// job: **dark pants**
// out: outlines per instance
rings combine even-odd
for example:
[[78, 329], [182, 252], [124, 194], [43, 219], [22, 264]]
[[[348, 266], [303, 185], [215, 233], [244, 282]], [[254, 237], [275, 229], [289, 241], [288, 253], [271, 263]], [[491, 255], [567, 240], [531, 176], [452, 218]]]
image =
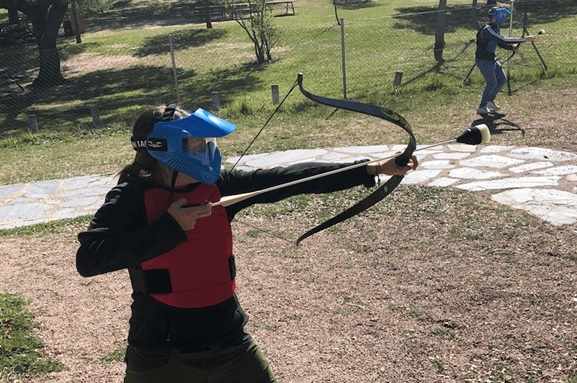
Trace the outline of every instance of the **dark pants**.
[[489, 101], [494, 101], [501, 88], [507, 83], [507, 78], [499, 61], [485, 60], [476, 60], [476, 64], [486, 83], [479, 106], [480, 107], [486, 106]]
[[127, 368], [124, 383], [277, 383], [276, 379], [263, 354], [254, 341], [252, 340], [237, 346], [220, 347], [207, 351], [192, 353], [180, 353], [176, 352], [168, 353], [144, 351], [128, 346], [126, 357]]

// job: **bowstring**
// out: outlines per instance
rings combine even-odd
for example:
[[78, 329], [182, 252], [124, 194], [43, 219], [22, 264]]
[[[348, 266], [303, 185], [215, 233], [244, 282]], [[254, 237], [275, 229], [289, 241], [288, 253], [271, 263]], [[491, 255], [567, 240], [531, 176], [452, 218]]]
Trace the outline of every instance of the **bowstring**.
[[[258, 231], [269, 235], [275, 238], [283, 241], [288, 243], [292, 245], [294, 245], [294, 241], [284, 238], [268, 229], [264, 229], [255, 225], [248, 223], [244, 221], [235, 221], [238, 223], [251, 228]], [[221, 213], [212, 211], [214, 212], [213, 213], [222, 215]]]
[[257, 133], [253, 138], [249, 144], [244, 150], [230, 169], [231, 171], [236, 168], [236, 167], [244, 156], [246, 155], [254, 143], [263, 131], [268, 124], [277, 113], [282, 105], [298, 84], [298, 80], [297, 80], [282, 100], [278, 105], [270, 116]]
[[[242, 159], [248, 152], [254, 143], [258, 138], [272, 119], [278, 112], [283, 104], [289, 96], [298, 85], [298, 78], [286, 94], [278, 105], [262, 126], [257, 133], [232, 166], [229, 171], [231, 171], [235, 169]], [[261, 232], [268, 234], [276, 238], [287, 242], [292, 244], [292, 241], [285, 238], [279, 236], [273, 233], [269, 230], [263, 229], [245, 222], [241, 223]], [[228, 214], [223, 214], [217, 211], [213, 210], [213, 214], [224, 216], [231, 221], [233, 220], [228, 216]], [[218, 189], [216, 186], [215, 189], [206, 201], [210, 201]]]
[[[293, 85], [288, 92], [265, 122], [251, 141], [238, 158], [229, 171], [231, 171], [235, 169], [242, 159], [248, 152], [256, 140], [264, 130], [268, 124], [277, 113], [283, 104], [298, 84], [298, 79]], [[206, 199], [207, 203], [210, 201], [218, 189], [219, 188], [215, 188], [211, 195]]]

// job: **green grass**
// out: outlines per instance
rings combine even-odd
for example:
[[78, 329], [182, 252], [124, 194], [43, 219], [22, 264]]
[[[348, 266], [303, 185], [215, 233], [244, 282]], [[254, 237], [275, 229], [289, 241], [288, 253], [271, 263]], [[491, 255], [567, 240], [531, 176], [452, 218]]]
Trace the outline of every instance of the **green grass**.
[[[64, 67], [77, 68], [72, 72], [65, 72], [70, 84], [47, 92], [22, 96], [17, 101], [27, 106], [16, 118], [25, 124], [27, 113], [35, 113], [42, 122], [41, 132], [33, 135], [24, 129], [0, 130], [0, 184], [99, 173], [114, 173], [131, 160], [132, 152], [128, 143], [132, 121], [142, 108], [156, 101], [166, 102], [176, 98], [167, 44], [170, 35], [173, 41], [182, 103], [188, 109], [198, 105], [211, 110], [211, 91], [219, 91], [222, 109], [215, 112], [240, 126], [234, 135], [218, 142], [225, 157], [240, 153], [276, 106], [270, 102], [270, 84], [278, 84], [282, 97], [295, 82], [297, 73], [304, 72], [304, 86], [313, 93], [342, 98], [340, 34], [331, 1], [300, 0], [294, 17], [276, 17], [274, 21], [281, 34], [271, 62], [256, 67], [251, 43], [243, 30], [233, 21], [213, 23], [213, 29], [206, 29], [204, 24], [191, 23], [190, 4], [180, 0], [159, 2], [133, 1], [125, 7], [115, 7], [102, 13], [86, 15], [87, 31], [80, 45], [72, 38], [59, 39], [59, 49]], [[339, 8], [339, 16], [345, 18], [348, 98], [386, 106], [403, 114], [414, 126], [418, 141], [425, 143], [441, 140], [454, 134], [454, 121], [470, 114], [478, 99], [483, 82], [475, 70], [466, 87], [463, 80], [472, 63], [474, 34], [469, 25], [469, 1], [451, 4], [446, 35], [445, 62], [438, 66], [432, 57], [436, 1], [422, 1], [411, 7], [400, 1], [375, 0], [366, 3], [353, 1]], [[397, 143], [405, 138], [390, 126], [385, 128], [369, 119], [344, 112], [331, 113], [329, 108], [314, 105], [300, 95], [297, 88], [290, 96], [251, 152], [357, 144]], [[572, 2], [557, 0], [546, 18], [529, 12], [531, 31], [546, 30], [538, 39], [538, 46], [549, 67], [545, 74], [533, 49], [527, 44], [512, 60], [512, 79], [519, 89], [517, 96], [528, 95], [546, 83], [552, 88], [566, 84], [577, 72], [577, 47], [570, 42], [577, 12]], [[35, 45], [23, 44], [10, 51], [16, 66], [25, 69], [30, 83], [35, 74], [36, 50]], [[94, 128], [88, 112], [90, 104], [98, 108], [103, 124]], [[404, 72], [403, 84], [395, 92], [392, 81], [396, 69]], [[449, 121], [444, 112], [449, 106], [454, 112]], [[422, 128], [430, 123], [437, 126], [434, 132]]]
[[45, 236], [57, 232], [72, 228], [76, 231], [79, 231], [87, 227], [90, 220], [91, 216], [82, 216], [84, 217], [79, 217], [48, 222], [34, 225], [8, 229], [0, 229], [0, 236], [38, 237]]
[[115, 350], [112, 351], [101, 358], [100, 361], [105, 364], [116, 362], [122, 362], [124, 359], [126, 352], [126, 346], [123, 344], [118, 344]]
[[31, 333], [34, 326], [33, 320], [34, 316], [24, 308], [28, 303], [16, 295], [5, 293], [0, 294], [0, 382], [15, 382], [24, 375], [37, 375], [62, 370], [62, 364], [45, 356], [42, 350], [43, 346], [40, 340], [34, 337]]
[[[39, 375], [62, 370], [64, 368], [60, 362], [51, 359], [43, 354], [43, 343], [33, 335], [34, 324], [34, 314], [26, 309], [28, 303], [17, 295], [6, 293], [0, 293], [0, 383], [17, 382], [24, 376]], [[40, 237], [67, 230], [78, 232], [88, 225], [89, 217], [78, 217], [78, 218], [62, 220], [18, 228], [4, 230], [0, 230], [0, 237], [16, 236], [25, 237]], [[102, 358], [103, 363], [120, 360], [121, 349], [112, 352]], [[76, 240], [73, 236], [69, 240]]]

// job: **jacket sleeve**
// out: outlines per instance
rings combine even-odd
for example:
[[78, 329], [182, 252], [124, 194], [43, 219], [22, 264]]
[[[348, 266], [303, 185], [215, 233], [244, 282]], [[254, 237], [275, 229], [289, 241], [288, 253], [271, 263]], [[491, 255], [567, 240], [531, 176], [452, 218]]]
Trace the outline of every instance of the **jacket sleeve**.
[[495, 41], [499, 47], [508, 50], [513, 50], [516, 44], [522, 43], [527, 40], [523, 37], [516, 38], [514, 37], [506, 37], [492, 29], [490, 25], [482, 30], [481, 35], [483, 39]]
[[132, 192], [131, 187], [123, 184], [115, 187], [107, 194], [105, 202], [92, 219], [87, 230], [77, 234], [80, 245], [76, 257], [76, 264], [78, 272], [83, 276], [91, 276], [136, 266], [143, 262], [166, 252], [186, 240], [186, 235], [170, 214], [166, 213], [153, 223], [148, 223], [141, 196], [137, 193]]
[[[302, 163], [285, 167], [276, 167], [269, 169], [260, 169], [252, 171], [235, 170], [221, 172], [218, 186], [223, 196], [244, 193], [262, 189], [346, 167], [357, 163], [369, 161], [365, 160], [352, 163], [322, 163], [314, 162]], [[375, 177], [367, 173], [365, 166], [359, 167], [321, 178], [265, 193], [227, 207], [227, 213], [229, 217], [233, 217], [239, 211], [251, 205], [259, 203], [273, 203], [289, 197], [301, 194], [314, 194], [329, 193], [347, 189], [361, 185], [371, 187], [375, 185]]]

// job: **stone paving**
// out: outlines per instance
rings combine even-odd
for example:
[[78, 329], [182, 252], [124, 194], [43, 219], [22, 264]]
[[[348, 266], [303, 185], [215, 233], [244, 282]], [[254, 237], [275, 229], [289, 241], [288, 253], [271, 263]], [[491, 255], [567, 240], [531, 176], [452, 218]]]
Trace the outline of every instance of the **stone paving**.
[[[524, 210], [554, 225], [565, 225], [577, 222], [577, 155], [572, 153], [532, 147], [498, 146], [491, 145], [474, 147], [462, 144], [449, 144], [432, 148], [419, 147], [417, 154], [420, 162], [419, 169], [406, 175], [403, 184], [418, 184], [427, 186], [452, 187], [473, 192], [486, 191], [492, 193], [492, 199], [505, 205]], [[0, 186], [0, 229], [5, 229], [30, 225], [61, 219], [93, 214], [102, 204], [105, 194], [118, 181], [115, 175], [92, 175], [66, 179]], [[245, 169], [264, 168], [309, 161], [345, 162], [363, 158], [376, 159], [392, 155], [403, 149], [403, 145], [379, 145], [381, 146], [347, 147], [326, 149], [298, 150], [244, 156], [236, 167]], [[238, 158], [229, 158], [226, 162], [233, 165]]]

